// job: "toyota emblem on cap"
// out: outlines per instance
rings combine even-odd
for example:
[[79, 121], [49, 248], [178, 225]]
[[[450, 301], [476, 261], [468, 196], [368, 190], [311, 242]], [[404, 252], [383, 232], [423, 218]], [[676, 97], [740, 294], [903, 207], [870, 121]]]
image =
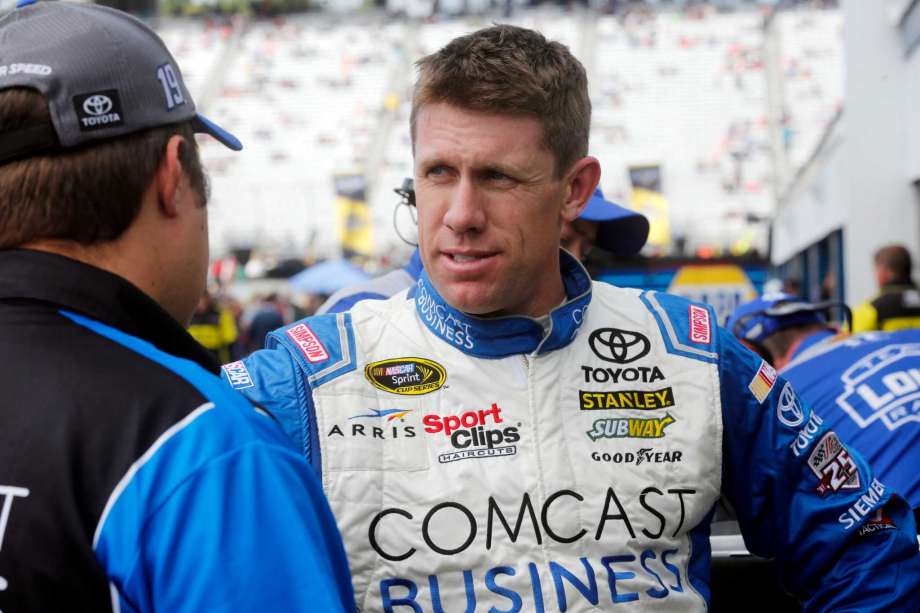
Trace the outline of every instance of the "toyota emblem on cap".
[[88, 97], [83, 103], [83, 109], [87, 114], [95, 116], [101, 116], [111, 111], [113, 104], [111, 99], [107, 96], [99, 94]]

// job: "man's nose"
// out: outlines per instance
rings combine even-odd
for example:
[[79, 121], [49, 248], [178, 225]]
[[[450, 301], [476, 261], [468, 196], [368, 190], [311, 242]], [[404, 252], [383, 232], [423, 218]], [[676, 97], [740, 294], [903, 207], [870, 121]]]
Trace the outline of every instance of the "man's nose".
[[449, 197], [448, 209], [444, 217], [444, 224], [454, 232], [460, 234], [471, 232], [478, 232], [484, 229], [486, 219], [483, 193], [472, 179], [463, 176], [456, 184]]

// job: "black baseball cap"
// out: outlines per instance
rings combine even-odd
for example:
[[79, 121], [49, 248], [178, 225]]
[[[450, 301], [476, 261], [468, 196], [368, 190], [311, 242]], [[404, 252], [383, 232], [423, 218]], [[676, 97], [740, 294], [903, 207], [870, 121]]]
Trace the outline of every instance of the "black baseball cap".
[[599, 223], [596, 245], [618, 256], [634, 256], [640, 251], [647, 241], [650, 229], [649, 221], [645, 216], [607, 199], [598, 186], [578, 218]]
[[104, 6], [63, 2], [26, 2], [0, 19], [0, 90], [16, 87], [32, 88], [48, 99], [51, 124], [38, 124], [0, 133], [0, 163], [119, 137], [147, 129], [189, 121], [196, 132], [209, 134], [231, 149], [240, 150], [243, 146], [236, 137], [198, 113], [175, 60], [159, 36], [141, 21], [121, 11]]

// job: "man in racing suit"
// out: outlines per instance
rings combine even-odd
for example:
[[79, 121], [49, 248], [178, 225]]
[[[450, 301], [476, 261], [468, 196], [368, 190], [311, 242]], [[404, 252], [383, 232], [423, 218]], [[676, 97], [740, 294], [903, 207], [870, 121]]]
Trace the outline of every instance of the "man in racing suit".
[[[648, 610], [704, 610], [709, 600], [709, 519], [721, 493], [734, 504], [751, 552], [777, 559], [789, 589], [800, 595], [810, 610], [916, 610], [920, 571], [913, 519], [906, 504], [875, 479], [865, 461], [843, 448], [820, 464], [808, 464], [814, 443], [826, 430], [808, 431], [810, 411], [773, 369], [716, 326], [713, 309], [677, 297], [593, 283], [579, 262], [558, 248], [561, 224], [575, 220], [599, 182], [600, 164], [586, 153], [590, 112], [584, 68], [564, 47], [528, 30], [501, 24], [460, 38], [422, 60], [413, 100], [412, 126], [422, 274], [414, 288], [384, 301], [363, 301], [349, 312], [308, 318], [269, 335], [267, 349], [223, 368], [228, 382], [273, 412], [319, 473], [345, 542], [359, 610], [391, 612], [615, 610], [620, 604]], [[865, 530], [883, 507], [894, 526], [891, 530]], [[827, 490], [814, 467], [833, 473]]]
[[789, 294], [768, 294], [738, 307], [727, 326], [736, 336], [764, 353], [773, 366], [798, 390], [806, 402], [816, 410], [812, 419], [822, 421], [861, 453], [871, 464], [883, 482], [906, 499], [918, 515], [920, 508], [920, 407], [920, 329], [908, 329], [888, 332], [869, 332], [852, 336], [839, 333], [828, 324], [823, 312], [829, 305], [811, 304]]
[[[649, 231], [649, 221], [641, 214], [630, 210], [606, 199], [598, 187], [575, 222], [563, 225], [561, 246], [583, 262], [595, 245], [620, 257], [634, 257], [645, 244]], [[388, 298], [416, 284], [423, 268], [418, 247], [412, 253], [407, 265], [376, 278], [342, 288], [329, 297], [317, 310], [315, 314], [336, 313], [348, 310], [362, 300], [380, 300]], [[404, 198], [399, 206], [416, 206], [412, 179], [406, 179], [401, 187], [394, 190]]]

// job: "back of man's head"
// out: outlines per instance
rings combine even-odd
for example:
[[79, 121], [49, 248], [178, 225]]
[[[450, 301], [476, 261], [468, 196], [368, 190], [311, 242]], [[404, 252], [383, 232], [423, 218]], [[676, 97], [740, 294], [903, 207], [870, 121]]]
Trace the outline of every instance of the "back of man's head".
[[412, 140], [415, 141], [416, 119], [420, 109], [427, 104], [444, 103], [468, 110], [488, 113], [535, 117], [542, 124], [544, 146], [556, 156], [556, 175], [560, 178], [573, 162], [587, 155], [591, 110], [585, 69], [563, 44], [549, 41], [538, 32], [510, 25], [496, 25], [455, 39], [442, 49], [421, 59], [417, 64], [419, 72], [414, 91], [411, 118]]
[[[186, 122], [148, 130], [67, 150], [49, 151], [0, 165], [0, 248], [10, 248], [41, 240], [66, 240], [88, 245], [118, 239], [131, 224], [138, 212], [143, 194], [152, 181], [170, 136], [181, 135], [186, 143], [181, 151], [181, 163], [194, 189], [206, 200], [207, 185], [190, 122]], [[37, 91], [23, 88], [0, 90], [0, 134], [51, 123], [47, 99]]]
[[241, 148], [237, 140], [198, 114], [176, 63], [162, 41], [142, 22], [122, 12], [100, 6], [59, 2], [41, 2], [12, 11], [0, 20], [0, 248], [9, 248], [41, 240], [63, 240], [85, 245], [114, 240], [128, 228], [137, 214], [143, 192], [149, 187], [171, 136], [180, 135], [184, 141], [178, 157], [193, 189], [206, 201], [206, 182], [198, 156], [194, 132], [208, 132], [233, 149]]
[[895, 282], [900, 283], [906, 283], [911, 279], [912, 265], [910, 253], [904, 245], [893, 244], [881, 248], [875, 252], [874, 261], [877, 268], [880, 268], [887, 273], [884, 282], [887, 283]]
[[766, 294], [739, 306], [726, 323], [726, 328], [751, 349], [757, 352], [775, 367], [779, 368], [784, 365], [791, 351], [806, 337], [819, 331], [831, 329], [823, 313], [837, 304], [812, 304], [793, 295], [780, 292]]

